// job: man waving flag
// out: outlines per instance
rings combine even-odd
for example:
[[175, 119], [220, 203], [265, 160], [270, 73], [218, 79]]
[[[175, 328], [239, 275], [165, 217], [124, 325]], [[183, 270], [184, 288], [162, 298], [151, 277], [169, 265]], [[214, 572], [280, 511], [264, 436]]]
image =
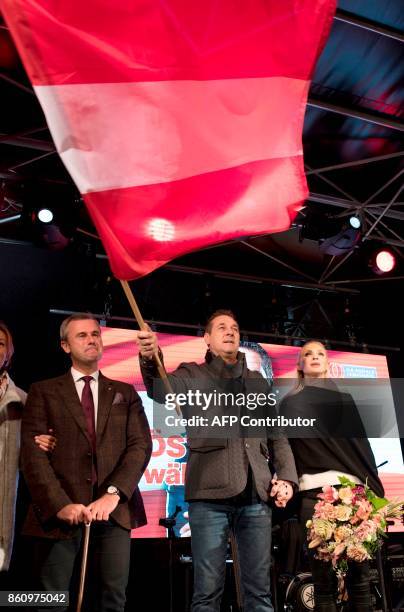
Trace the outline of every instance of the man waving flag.
[[310, 78], [329, 29], [335, 8], [335, 0], [212, 0], [196, 1], [174, 0], [68, 0], [0, 0], [0, 5], [44, 111], [59, 154], [83, 196], [107, 252], [114, 274], [121, 279], [133, 279], [148, 273], [179, 255], [232, 238], [286, 230], [308, 193], [303, 168], [301, 133]]

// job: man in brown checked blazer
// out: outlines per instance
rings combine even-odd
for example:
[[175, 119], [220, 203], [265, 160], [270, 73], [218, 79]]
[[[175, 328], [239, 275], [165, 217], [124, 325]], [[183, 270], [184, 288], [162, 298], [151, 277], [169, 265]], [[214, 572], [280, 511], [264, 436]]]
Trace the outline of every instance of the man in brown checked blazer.
[[[97, 592], [91, 607], [94, 612], [123, 612], [130, 559], [130, 529], [146, 524], [144, 508], [137, 485], [150, 458], [152, 446], [149, 428], [139, 396], [131, 385], [104, 377], [97, 367], [103, 348], [99, 324], [90, 314], [81, 314], [68, 317], [61, 325], [61, 347], [71, 357], [72, 369], [64, 375], [32, 385], [24, 412], [22, 424], [22, 467], [32, 500], [22, 533], [34, 538], [35, 569], [38, 573], [38, 589], [49, 591], [69, 590], [74, 567], [80, 552], [83, 522], [91, 521], [90, 551], [97, 573]], [[35, 435], [53, 429], [58, 442], [52, 453], [44, 453], [34, 441]]]

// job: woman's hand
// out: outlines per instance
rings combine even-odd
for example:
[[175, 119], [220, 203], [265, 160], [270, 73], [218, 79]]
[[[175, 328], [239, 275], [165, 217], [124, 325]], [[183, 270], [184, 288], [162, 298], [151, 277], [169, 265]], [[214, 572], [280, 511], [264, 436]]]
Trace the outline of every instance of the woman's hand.
[[53, 434], [53, 429], [49, 429], [47, 434], [43, 434], [35, 436], [34, 440], [41, 450], [45, 452], [52, 452], [55, 447], [57, 442], [57, 438]]
[[270, 496], [275, 498], [275, 505], [278, 507], [285, 507], [288, 501], [292, 498], [293, 494], [293, 488], [292, 484], [288, 481], [279, 479], [272, 479], [271, 481], [272, 487], [270, 492]]

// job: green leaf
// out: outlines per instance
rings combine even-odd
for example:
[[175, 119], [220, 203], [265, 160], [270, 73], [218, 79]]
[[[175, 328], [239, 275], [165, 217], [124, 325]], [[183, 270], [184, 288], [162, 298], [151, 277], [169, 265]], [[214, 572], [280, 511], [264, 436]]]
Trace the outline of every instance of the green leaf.
[[389, 502], [386, 498], [382, 498], [375, 496], [374, 497], [370, 499], [370, 501], [373, 507], [377, 510], [379, 510], [387, 505]]
[[338, 476], [338, 480], [339, 480], [341, 485], [345, 487], [352, 487], [352, 488], [356, 486], [356, 483], [355, 483], [348, 478], [344, 476]]

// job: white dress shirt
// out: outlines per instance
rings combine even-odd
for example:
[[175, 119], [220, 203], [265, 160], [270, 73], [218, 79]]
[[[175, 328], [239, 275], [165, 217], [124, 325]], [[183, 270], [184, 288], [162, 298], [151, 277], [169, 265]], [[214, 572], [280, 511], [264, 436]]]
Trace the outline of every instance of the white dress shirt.
[[[93, 377], [93, 380], [90, 381], [90, 387], [92, 392], [94, 404], [94, 409], [95, 427], [97, 427], [98, 398], [99, 376], [99, 370], [97, 370], [88, 375]], [[82, 395], [85, 382], [81, 378], [86, 375], [84, 374], [73, 367], [71, 367], [71, 373], [73, 378], [80, 402]]]

